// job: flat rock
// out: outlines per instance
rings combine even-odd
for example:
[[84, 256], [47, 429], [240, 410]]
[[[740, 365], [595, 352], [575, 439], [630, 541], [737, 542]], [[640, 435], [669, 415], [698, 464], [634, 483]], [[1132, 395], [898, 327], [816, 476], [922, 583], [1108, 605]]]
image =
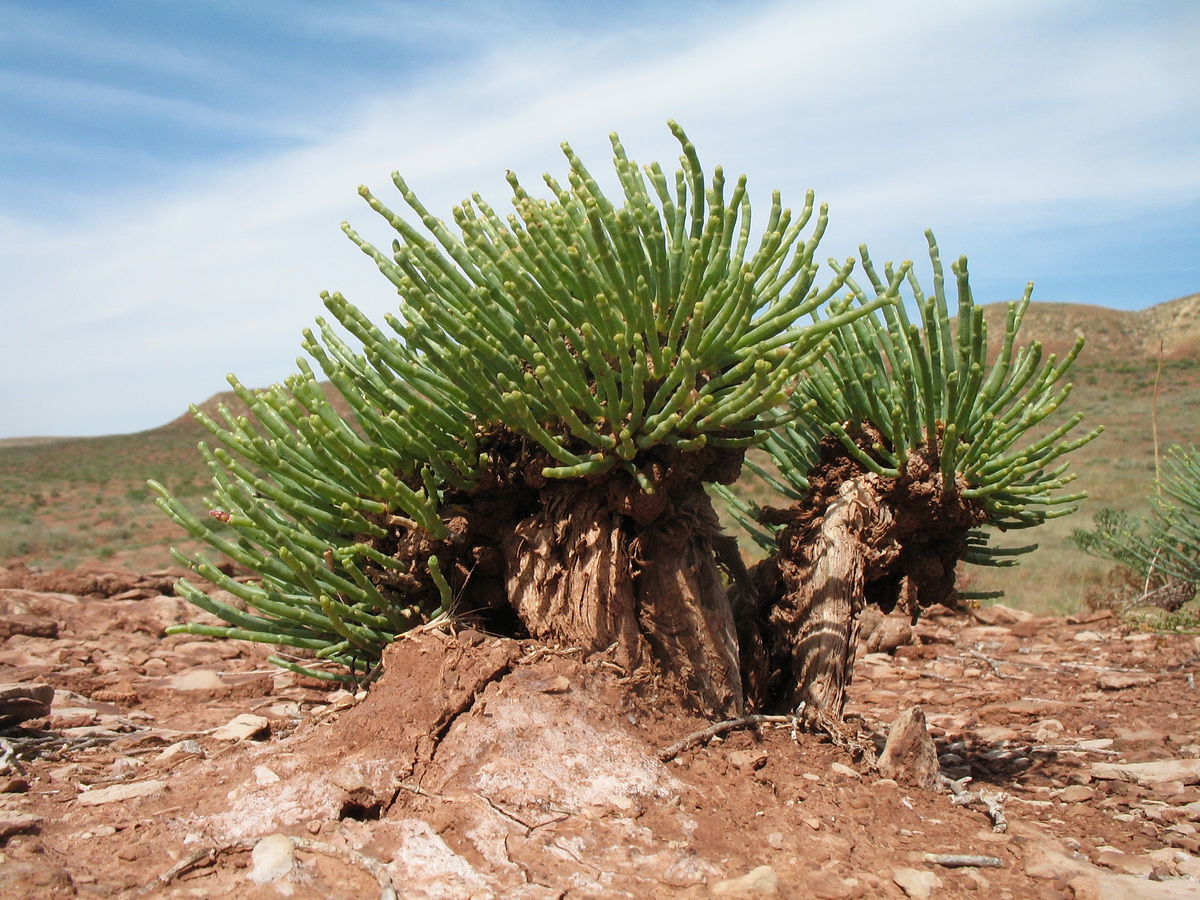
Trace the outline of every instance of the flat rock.
[[1157, 680], [1156, 676], [1149, 673], [1106, 672], [1100, 674], [1097, 679], [1097, 686], [1103, 690], [1122, 690], [1137, 686], [1154, 684]]
[[12, 835], [31, 830], [43, 821], [43, 817], [35, 814], [10, 811], [0, 811], [0, 843]]
[[1189, 879], [1175, 879], [1157, 882], [1125, 874], [1080, 875], [1068, 881], [1075, 900], [1197, 900], [1200, 896], [1200, 885]]
[[762, 750], [753, 749], [733, 751], [729, 755], [730, 762], [739, 769], [748, 770], [757, 770], [763, 767], [768, 759], [768, 753]]
[[158, 793], [166, 787], [166, 781], [160, 780], [125, 783], [91, 790], [81, 794], [74, 799], [77, 804], [85, 806], [96, 806], [115, 802], [119, 802], [148, 796]]
[[1096, 793], [1095, 789], [1086, 785], [1070, 785], [1062, 790], [1058, 798], [1067, 803], [1085, 802], [1093, 799]]
[[1191, 758], [1134, 763], [1093, 763], [1090, 769], [1092, 776], [1099, 779], [1131, 782], [1145, 786], [1177, 781], [1186, 784], [1200, 783], [1200, 759]]
[[16, 635], [53, 639], [58, 637], [59, 626], [56, 620], [41, 616], [18, 614], [16, 615], [0, 615], [0, 640]]
[[31, 719], [44, 717], [49, 714], [55, 691], [51, 685], [38, 683], [32, 684], [0, 684], [0, 724], [10, 725]]

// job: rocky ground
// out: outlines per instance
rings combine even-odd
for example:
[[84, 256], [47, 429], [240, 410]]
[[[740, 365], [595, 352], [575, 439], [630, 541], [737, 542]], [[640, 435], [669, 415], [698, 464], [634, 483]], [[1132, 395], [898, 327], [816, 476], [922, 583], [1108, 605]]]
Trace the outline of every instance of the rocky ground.
[[631, 701], [622, 671], [610, 662], [466, 631], [425, 633], [390, 647], [387, 673], [369, 694], [356, 696], [267, 665], [263, 646], [162, 634], [166, 625], [199, 615], [171, 592], [172, 572], [139, 578], [93, 571], [46, 574], [0, 569], [0, 895], [8, 897], [586, 897], [1003, 898], [1200, 898], [1200, 696], [1193, 681], [1200, 661], [1198, 638], [1138, 633], [1106, 614], [1051, 620], [993, 606], [967, 618], [940, 611], [912, 629], [894, 618], [872, 623], [857, 666], [850, 713], [880, 740], [900, 714], [922, 707], [946, 778], [935, 790], [915, 786], [903, 762], [885, 777], [852, 747], [775, 722], [728, 731], [682, 749], [671, 747], [706, 724], [649, 697]]

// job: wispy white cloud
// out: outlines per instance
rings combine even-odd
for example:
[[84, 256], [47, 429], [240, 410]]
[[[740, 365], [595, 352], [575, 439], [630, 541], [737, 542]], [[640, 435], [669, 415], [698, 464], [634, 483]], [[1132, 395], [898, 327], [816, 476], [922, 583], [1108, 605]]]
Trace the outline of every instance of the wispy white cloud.
[[[343, 217], [381, 244], [391, 235], [353, 192], [359, 182], [390, 198], [387, 173], [397, 168], [439, 215], [475, 189], [502, 207], [506, 167], [534, 187], [542, 171], [563, 171], [558, 143], [567, 138], [599, 176], [607, 166], [607, 133], [616, 128], [634, 158], [669, 163], [679, 153], [662, 123], [671, 116], [684, 123], [707, 164], [749, 173], [760, 204], [776, 186], [797, 206], [810, 186], [834, 206], [828, 251], [843, 257], [865, 238], [883, 255], [897, 258], [921, 253], [925, 225], [952, 239], [982, 233], [995, 237], [1120, 221], [1134, 209], [1176, 208], [1200, 202], [1197, 79], [1178, 77], [1196, 66], [1185, 52], [1197, 29], [1194, 16], [1166, 31], [1139, 32], [1137, 22], [1097, 25], [1081, 2], [822, 2], [746, 4], [728, 21], [706, 6], [707, 19], [651, 36], [620, 21], [604, 31], [522, 30], [520, 40], [483, 47], [469, 61], [425, 71], [408, 87], [352, 97], [330, 115], [340, 127], [295, 147], [221, 167], [189, 163], [170, 187], [117, 196], [101, 193], [63, 216], [0, 214], [0, 294], [6, 313], [0, 336], [0, 434], [134, 430], [159, 424], [219, 388], [227, 369], [256, 385], [292, 372], [301, 330], [320, 314], [319, 289], [339, 289], [375, 317], [395, 304], [387, 284], [336, 228]], [[1094, 31], [1084, 42], [1046, 28], [1086, 20]], [[1005, 272], [1010, 297], [1033, 272]], [[358, 18], [337, 27], [377, 27], [380, 19]], [[366, 9], [381, 18], [396, 8], [389, 5]]]

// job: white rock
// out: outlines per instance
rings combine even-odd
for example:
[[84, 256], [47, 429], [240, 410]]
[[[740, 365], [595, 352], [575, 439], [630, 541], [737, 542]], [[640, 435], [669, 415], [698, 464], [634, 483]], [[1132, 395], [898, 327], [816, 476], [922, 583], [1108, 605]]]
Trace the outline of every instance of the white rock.
[[265, 785], [279, 782], [281, 780], [279, 775], [267, 767], [262, 765], [254, 766], [253, 772], [257, 785]]
[[247, 877], [256, 884], [266, 884], [286, 877], [292, 870], [296, 861], [294, 845], [288, 836], [281, 834], [272, 834], [258, 841], [251, 853], [252, 868]]

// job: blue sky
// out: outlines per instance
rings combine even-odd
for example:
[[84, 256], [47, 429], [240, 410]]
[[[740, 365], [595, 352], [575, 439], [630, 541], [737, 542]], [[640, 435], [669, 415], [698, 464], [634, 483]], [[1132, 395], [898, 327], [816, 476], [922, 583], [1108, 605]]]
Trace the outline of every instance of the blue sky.
[[396, 169], [441, 216], [474, 190], [503, 205], [506, 168], [534, 186], [542, 172], [565, 170], [558, 143], [568, 139], [595, 173], [606, 168], [613, 129], [635, 159], [671, 163], [679, 154], [664, 124], [674, 117], [689, 131], [706, 166], [749, 175], [752, 198], [765, 207], [774, 188], [796, 206], [810, 187], [832, 208], [827, 255], [845, 258], [866, 240], [876, 259], [921, 258], [924, 228], [935, 230], [945, 256], [969, 255], [977, 300], [1013, 300], [1032, 279], [1036, 298], [1138, 309], [1200, 289], [1200, 3], [1075, 0], [734, 0], [435, 2], [272, 0], [109, 0], [105, 2], [0, 2], [0, 437], [131, 432], [159, 426], [226, 386], [225, 372], [260, 387], [294, 372], [301, 330], [322, 312], [320, 290], [339, 290], [377, 319], [395, 305], [389, 285], [338, 229], [343, 218], [377, 242], [391, 240], [355, 192], [361, 182], [386, 196]]

